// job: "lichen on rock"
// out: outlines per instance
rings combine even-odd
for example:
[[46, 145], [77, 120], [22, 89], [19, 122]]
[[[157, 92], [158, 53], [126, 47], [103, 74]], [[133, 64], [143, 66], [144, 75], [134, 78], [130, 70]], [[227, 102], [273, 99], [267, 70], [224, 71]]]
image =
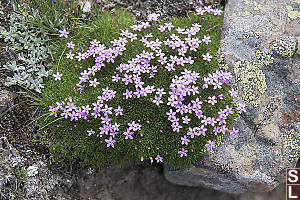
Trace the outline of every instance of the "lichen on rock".
[[267, 54], [259, 50], [258, 49], [255, 53], [256, 57], [259, 61], [258, 62], [253, 60], [247, 61], [239, 61], [234, 64], [234, 71], [237, 76], [238, 74], [238, 80], [242, 82], [243, 90], [243, 99], [246, 103], [251, 104], [255, 107], [259, 106], [258, 105], [256, 101], [257, 97], [254, 91], [258, 91], [263, 94], [266, 90], [267, 87], [266, 82], [266, 78], [262, 70], [262, 66], [267, 66], [272, 63], [273, 63], [274, 59], [273, 58], [270, 54]]
[[283, 57], [292, 57], [294, 54], [296, 50], [296, 41], [292, 39], [288, 39], [287, 41], [283, 39], [281, 39], [272, 42], [270, 48], [276, 53], [282, 56]]
[[300, 148], [299, 144], [300, 142], [300, 131], [296, 129], [292, 129], [288, 131], [286, 135], [285, 133], [282, 138], [283, 144], [286, 147], [284, 148], [289, 148], [294, 151], [295, 151], [295, 154], [289, 154], [288, 160], [291, 162], [292, 162], [298, 159], [299, 158]]

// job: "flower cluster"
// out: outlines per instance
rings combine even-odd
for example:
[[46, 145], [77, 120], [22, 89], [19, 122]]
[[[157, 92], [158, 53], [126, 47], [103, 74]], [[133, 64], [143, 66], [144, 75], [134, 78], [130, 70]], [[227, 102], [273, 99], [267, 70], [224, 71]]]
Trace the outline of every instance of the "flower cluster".
[[[193, 65], [198, 58], [189, 55], [193, 52], [197, 52], [201, 43], [207, 45], [212, 42], [210, 37], [207, 33], [202, 39], [197, 36], [201, 28], [200, 24], [196, 23], [189, 27], [177, 27], [176, 32], [163, 40], [156, 38], [150, 33], [139, 37], [138, 33], [151, 27], [158, 19], [159, 15], [154, 13], [148, 16], [148, 22], [143, 23], [131, 26], [131, 30], [121, 30], [120, 37], [111, 41], [112, 47], [107, 47], [96, 40], [91, 41], [88, 49], [84, 52], [79, 52], [73, 53], [75, 45], [71, 40], [66, 44], [70, 51], [66, 55], [67, 60], [75, 57], [79, 62], [91, 57], [95, 60], [95, 64], [82, 72], [77, 85], [77, 90], [81, 93], [88, 87], [98, 88], [99, 82], [96, 76], [97, 72], [110, 63], [115, 63], [116, 58], [122, 55], [126, 49], [128, 43], [139, 42], [144, 46], [144, 50], [126, 63], [122, 63], [117, 66], [114, 75], [108, 80], [129, 87], [122, 91], [114, 91], [107, 86], [106, 88], [101, 88], [102, 94], [97, 100], [90, 105], [81, 106], [77, 106], [72, 102], [72, 98], [66, 99], [62, 102], [56, 102], [55, 106], [51, 105], [49, 108], [50, 114], [56, 117], [70, 118], [71, 121], [76, 121], [80, 119], [89, 120], [90, 118], [99, 119], [99, 131], [92, 129], [87, 131], [89, 136], [95, 135], [101, 138], [103, 137], [107, 147], [113, 148], [117, 139], [117, 135], [124, 137], [125, 140], [133, 140], [138, 131], [143, 129], [141, 121], [130, 121], [127, 127], [122, 127], [117, 123], [113, 123], [113, 117], [119, 117], [123, 115], [123, 108], [118, 105], [114, 107], [108, 106], [107, 102], [119, 97], [124, 100], [141, 98], [153, 103], [159, 108], [163, 105], [168, 106], [169, 110], [165, 113], [167, 118], [174, 133], [179, 133], [183, 136], [178, 138], [183, 146], [178, 152], [178, 157], [184, 157], [188, 156], [188, 150], [184, 149], [196, 137], [229, 132], [232, 138], [237, 135], [238, 131], [234, 129], [228, 130], [226, 119], [235, 113], [232, 106], [226, 105], [226, 108], [222, 109], [218, 112], [218, 116], [210, 116], [204, 113], [202, 108], [206, 106], [214, 106], [220, 102], [225, 95], [236, 97], [238, 93], [233, 88], [227, 94], [221, 94], [209, 96], [205, 98], [199, 95], [200, 91], [211, 88], [216, 91], [221, 91], [223, 87], [228, 85], [232, 77], [231, 73], [217, 70], [215, 73], [209, 73], [207, 77], [201, 78], [200, 74], [194, 71], [188, 70], [185, 66]], [[153, 80], [160, 72], [166, 72], [170, 74], [177, 71], [181, 71], [180, 75], [170, 76], [171, 84], [165, 87], [158, 87], [155, 85], [147, 85], [147, 80]], [[214, 15], [220, 15], [221, 11], [210, 7], [196, 9], [196, 14], [201, 16], [205, 12], [207, 13], [214, 12]], [[160, 25], [156, 28], [162, 33], [170, 32], [175, 26], [171, 23], [164, 23], [164, 25]], [[212, 58], [209, 51], [202, 55], [203, 61], [210, 62]], [[208, 150], [215, 148], [215, 142], [208, 140], [205, 146]], [[245, 112], [245, 105], [241, 104], [236, 110], [240, 113]], [[163, 162], [163, 157], [158, 154], [155, 159], [158, 162]], [[54, 76], [56, 80], [60, 80], [62, 75], [58, 72]], [[68, 32], [64, 30], [60, 32], [62, 37], [67, 37]], [[174, 54], [168, 53], [162, 49], [168, 49], [168, 52], [174, 52]], [[199, 126], [193, 126], [197, 119]], [[145, 159], [141, 156], [141, 160]], [[188, 130], [184, 132], [181, 130]]]

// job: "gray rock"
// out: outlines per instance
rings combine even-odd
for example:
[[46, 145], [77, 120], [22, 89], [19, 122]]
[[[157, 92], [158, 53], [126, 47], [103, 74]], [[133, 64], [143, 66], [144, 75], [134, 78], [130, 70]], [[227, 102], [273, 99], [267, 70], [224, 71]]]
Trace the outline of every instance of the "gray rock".
[[13, 191], [17, 190], [18, 182], [19, 181], [15, 176], [15, 171], [16, 167], [22, 165], [22, 164], [25, 160], [19, 153], [17, 150], [10, 145], [6, 137], [1, 137], [0, 140], [0, 199], [15, 199], [14, 196], [15, 196]]
[[239, 93], [239, 97], [233, 101], [245, 103], [247, 112], [242, 114], [232, 126], [239, 130], [239, 136], [231, 140], [228, 133], [218, 139], [220, 143], [213, 151], [204, 153], [195, 164], [186, 169], [174, 170], [170, 164], [165, 164], [164, 175], [167, 180], [176, 184], [190, 186], [202, 186], [230, 193], [263, 192], [272, 190], [280, 184], [285, 182], [285, 169], [295, 166], [299, 157], [300, 123], [300, 96], [299, 77], [300, 57], [299, 53], [300, 33], [300, 21], [295, 13], [300, 11], [300, 5], [287, 1], [282, 2], [261, 0], [257, 1], [247, 0], [248, 1], [229, 0], [225, 8], [225, 14], [223, 22], [223, 31], [221, 45], [226, 53], [223, 61], [229, 66], [228, 70], [234, 75], [233, 86]]
[[15, 93], [14, 95], [12, 92], [5, 90], [1, 90], [0, 93], [0, 114], [5, 111], [8, 107], [13, 105], [13, 101], [15, 97]]

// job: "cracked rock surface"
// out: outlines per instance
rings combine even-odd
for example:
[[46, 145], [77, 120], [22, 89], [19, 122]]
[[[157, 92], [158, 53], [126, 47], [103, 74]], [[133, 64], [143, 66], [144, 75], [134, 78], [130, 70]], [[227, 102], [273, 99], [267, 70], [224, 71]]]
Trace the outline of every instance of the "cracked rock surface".
[[[234, 82], [233, 86], [239, 93], [239, 99], [235, 99], [236, 103], [245, 103], [247, 112], [240, 116], [232, 126], [239, 130], [239, 136], [231, 140], [228, 134], [220, 138], [221, 144], [213, 150], [202, 155], [197, 164], [187, 169], [177, 170], [166, 164], [164, 173], [167, 180], [180, 185], [199, 186], [205, 186], [217, 190], [231, 193], [262, 192], [270, 191], [285, 181], [285, 170], [296, 166], [300, 151], [300, 106], [299, 102], [300, 88], [300, 56], [296, 53], [299, 49], [300, 23], [299, 17], [300, 7], [299, 1], [280, 1], [272, 2], [263, 0], [259, 1], [244, 0], [246, 1], [229, 0], [225, 8], [225, 12], [221, 45], [226, 53], [224, 57], [224, 63], [228, 65], [228, 69], [234, 76]], [[296, 18], [294, 12], [299, 13]]]

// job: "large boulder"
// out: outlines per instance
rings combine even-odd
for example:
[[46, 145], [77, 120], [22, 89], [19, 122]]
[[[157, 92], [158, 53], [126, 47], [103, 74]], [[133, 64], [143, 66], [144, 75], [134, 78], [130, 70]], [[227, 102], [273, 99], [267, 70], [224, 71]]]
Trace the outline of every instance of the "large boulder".
[[230, 193], [261, 192], [272, 190], [280, 184], [285, 182], [285, 168], [295, 167], [299, 157], [300, 123], [300, 89], [299, 85], [300, 81], [299, 71], [300, 67], [300, 7], [299, 0], [286, 1], [250, 0], [229, 0], [225, 8], [221, 45], [226, 53], [223, 66], [234, 75], [233, 86], [239, 93], [239, 97], [234, 101], [245, 103], [247, 112], [240, 115], [232, 126], [239, 130], [238, 136], [232, 139], [226, 134], [219, 138], [219, 145], [212, 151], [206, 152], [201, 156], [196, 164], [184, 169], [176, 170], [169, 164], [165, 163], [164, 175], [167, 180], [176, 184], [190, 186], [202, 186]]

